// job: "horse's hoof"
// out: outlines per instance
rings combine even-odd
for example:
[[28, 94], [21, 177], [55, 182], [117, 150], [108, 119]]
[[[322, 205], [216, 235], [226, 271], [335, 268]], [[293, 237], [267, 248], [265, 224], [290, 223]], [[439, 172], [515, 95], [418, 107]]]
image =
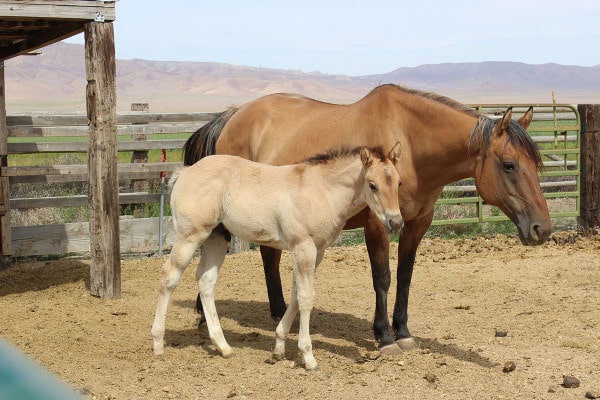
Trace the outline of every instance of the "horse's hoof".
[[405, 338], [396, 340], [396, 344], [398, 345], [401, 350], [405, 350], [406, 351], [414, 349], [418, 347], [417, 343], [416, 342], [413, 337], [407, 337], [409, 338]]
[[285, 360], [285, 354], [279, 354], [273, 353], [271, 358], [275, 361], [281, 361]]
[[317, 365], [314, 366], [310, 368], [306, 367], [306, 371], [312, 372], [316, 372], [320, 371], [320, 367]]
[[383, 354], [391, 356], [401, 355], [404, 353], [402, 348], [398, 345], [398, 344], [394, 343], [392, 344], [386, 345], [380, 348], [379, 351]]
[[224, 351], [221, 353], [223, 358], [227, 359], [231, 358], [235, 356], [235, 352], [231, 349]]

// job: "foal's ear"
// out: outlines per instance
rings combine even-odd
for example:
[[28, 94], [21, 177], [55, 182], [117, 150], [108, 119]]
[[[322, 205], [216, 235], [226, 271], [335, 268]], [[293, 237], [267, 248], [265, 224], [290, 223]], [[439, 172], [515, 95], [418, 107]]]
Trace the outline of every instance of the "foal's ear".
[[518, 120], [519, 124], [526, 130], [527, 130], [533, 118], [533, 106], [530, 106], [526, 113]]
[[402, 148], [401, 147], [400, 142], [397, 142], [395, 146], [392, 148], [388, 154], [388, 157], [395, 165], [401, 153]]
[[365, 168], [369, 168], [372, 165], [373, 161], [373, 156], [369, 150], [366, 147], [362, 149], [360, 154], [362, 163]]

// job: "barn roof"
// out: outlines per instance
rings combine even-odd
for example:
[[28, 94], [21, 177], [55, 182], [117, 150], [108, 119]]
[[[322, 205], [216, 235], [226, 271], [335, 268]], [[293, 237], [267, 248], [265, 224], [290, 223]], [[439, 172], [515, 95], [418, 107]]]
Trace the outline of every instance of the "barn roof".
[[99, 21], [110, 22], [115, 20], [115, 1], [93, 0], [0, 0], [0, 62], [16, 56], [29, 53], [37, 49], [59, 41], [82, 32], [86, 23], [93, 21]]

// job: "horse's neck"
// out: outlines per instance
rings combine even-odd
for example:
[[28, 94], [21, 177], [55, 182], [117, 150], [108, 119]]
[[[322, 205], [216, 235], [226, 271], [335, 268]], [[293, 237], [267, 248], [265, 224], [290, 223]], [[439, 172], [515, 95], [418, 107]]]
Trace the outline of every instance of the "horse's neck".
[[413, 164], [418, 166], [419, 181], [434, 188], [443, 186], [454, 181], [474, 176], [476, 159], [479, 154], [479, 149], [470, 149], [469, 144], [471, 132], [477, 121], [476, 117], [454, 110], [448, 110], [448, 116], [445, 120], [440, 118], [440, 114], [436, 116], [420, 116], [415, 118], [420, 127], [407, 134], [412, 135], [411, 142]]
[[333, 160], [329, 163], [315, 166], [315, 168], [321, 168], [321, 175], [323, 178], [323, 185], [329, 194], [329, 200], [339, 214], [339, 217], [345, 220], [359, 211], [365, 206], [366, 202], [363, 195], [364, 175], [361, 159], [357, 158], [345, 158]]

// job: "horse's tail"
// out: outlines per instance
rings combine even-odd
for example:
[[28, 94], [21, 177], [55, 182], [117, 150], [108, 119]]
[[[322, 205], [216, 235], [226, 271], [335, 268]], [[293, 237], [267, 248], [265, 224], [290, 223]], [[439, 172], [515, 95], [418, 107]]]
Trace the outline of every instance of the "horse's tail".
[[197, 161], [206, 156], [215, 154], [216, 143], [220, 135], [223, 128], [231, 117], [239, 108], [233, 108], [233, 107], [220, 113], [211, 121], [203, 126], [191, 135], [183, 146], [183, 155], [184, 165], [188, 166], [193, 164]]

